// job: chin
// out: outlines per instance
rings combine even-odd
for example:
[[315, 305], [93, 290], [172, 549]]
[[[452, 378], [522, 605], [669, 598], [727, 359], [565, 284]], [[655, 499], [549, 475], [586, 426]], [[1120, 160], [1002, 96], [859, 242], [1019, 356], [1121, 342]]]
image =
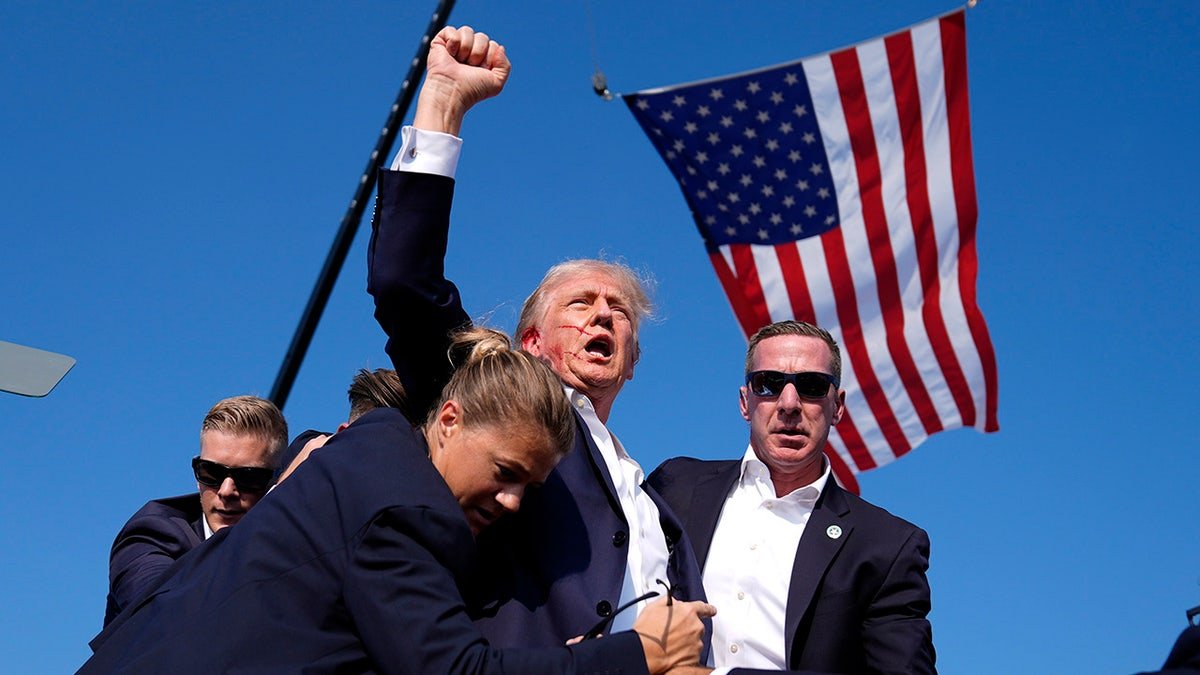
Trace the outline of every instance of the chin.
[[606, 389], [620, 384], [625, 380], [624, 373], [614, 370], [605, 369], [594, 373], [586, 380], [591, 387], [599, 389]]

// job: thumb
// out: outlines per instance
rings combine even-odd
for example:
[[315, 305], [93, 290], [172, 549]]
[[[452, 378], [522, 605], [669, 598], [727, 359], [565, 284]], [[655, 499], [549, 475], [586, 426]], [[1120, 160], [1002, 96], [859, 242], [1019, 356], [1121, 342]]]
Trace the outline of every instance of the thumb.
[[709, 618], [713, 616], [717, 613], [717, 608], [714, 606], [705, 602], [699, 601], [694, 602], [696, 612], [698, 617], [703, 618]]

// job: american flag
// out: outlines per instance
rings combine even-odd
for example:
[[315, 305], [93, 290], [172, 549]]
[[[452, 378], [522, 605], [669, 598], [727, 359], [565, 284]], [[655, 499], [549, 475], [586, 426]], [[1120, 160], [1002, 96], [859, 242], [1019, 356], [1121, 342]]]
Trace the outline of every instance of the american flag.
[[857, 474], [899, 458], [935, 432], [964, 426], [996, 431], [997, 379], [994, 351], [976, 299], [976, 208], [967, 93], [964, 11], [960, 10], [881, 38], [825, 54], [733, 76], [630, 94], [623, 98], [679, 182], [718, 276], [746, 336], [768, 323], [796, 317], [829, 329], [842, 347], [847, 414], [831, 434], [828, 456], [841, 484], [858, 492]]

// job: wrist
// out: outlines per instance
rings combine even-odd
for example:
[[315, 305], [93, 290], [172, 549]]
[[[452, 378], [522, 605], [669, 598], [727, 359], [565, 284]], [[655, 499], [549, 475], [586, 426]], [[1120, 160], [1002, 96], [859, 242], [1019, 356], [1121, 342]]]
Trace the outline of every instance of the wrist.
[[459, 135], [464, 117], [468, 106], [462, 104], [460, 95], [453, 84], [444, 83], [434, 79], [427, 79], [419, 95], [417, 109], [411, 126], [419, 129]]
[[648, 672], [652, 675], [657, 675], [669, 671], [669, 665], [666, 661], [665, 655], [660, 647], [654, 640], [639, 632], [636, 632], [641, 643], [643, 653], [646, 663]]

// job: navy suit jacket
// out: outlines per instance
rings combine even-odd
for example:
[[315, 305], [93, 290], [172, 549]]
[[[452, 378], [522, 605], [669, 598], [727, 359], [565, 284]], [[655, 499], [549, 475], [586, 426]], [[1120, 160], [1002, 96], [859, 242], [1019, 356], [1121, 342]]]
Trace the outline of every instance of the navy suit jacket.
[[424, 439], [397, 410], [379, 409], [364, 415], [255, 506], [235, 527], [221, 529], [206, 545], [180, 562], [149, 596], [119, 616], [92, 644], [96, 652], [80, 673], [248, 672], [395, 673], [645, 673], [639, 638], [631, 631], [570, 647], [505, 652], [490, 647], [469, 619], [458, 587], [471, 568], [474, 542], [461, 508], [429, 460]]
[[115, 539], [111, 549], [109, 574], [110, 584], [104, 621], [105, 626], [123, 610], [150, 590], [177, 560], [204, 540], [201, 505], [198, 492], [180, 496], [150, 501], [135, 513], [122, 528]]
[[[502, 646], [548, 646], [585, 632], [617, 607], [624, 579], [629, 528], [605, 464], [582, 419], [577, 417], [576, 443], [541, 488], [527, 491], [519, 512], [490, 527], [479, 539], [481, 570], [468, 592], [478, 624], [488, 639]], [[381, 170], [379, 192], [368, 255], [368, 289], [376, 301], [376, 318], [388, 336], [387, 351], [407, 393], [412, 419], [423, 419], [452, 373], [445, 355], [451, 330], [471, 325], [455, 286], [443, 276], [454, 180], [440, 176]], [[646, 490], [660, 510], [661, 522], [670, 550], [668, 576], [678, 599], [704, 599], [699, 570], [680, 522], [652, 488]]]
[[[818, 500], [798, 546], [789, 587], [785, 620], [785, 652], [789, 669], [835, 673], [935, 673], [935, 657], [929, 620], [930, 591], [927, 579], [929, 544], [926, 532], [840, 488], [831, 479]], [[680, 515], [703, 567], [726, 499], [740, 477], [741, 460], [715, 461], [678, 458], [666, 461], [648, 479]], [[826, 534], [829, 527], [835, 525], [842, 530], [837, 539]]]

